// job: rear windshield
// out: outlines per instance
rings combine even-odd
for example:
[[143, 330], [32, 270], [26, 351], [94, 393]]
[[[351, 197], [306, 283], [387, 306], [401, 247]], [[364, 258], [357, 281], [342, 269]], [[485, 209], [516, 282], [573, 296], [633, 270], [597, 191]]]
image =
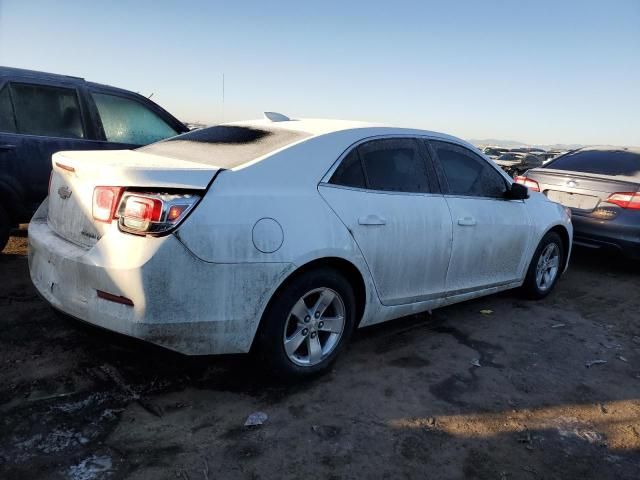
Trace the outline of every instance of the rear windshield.
[[236, 167], [310, 136], [308, 133], [281, 129], [254, 128], [241, 126], [222, 125], [196, 130], [149, 145], [136, 149], [142, 152], [183, 160], [193, 161], [227, 169]]
[[566, 154], [548, 163], [545, 168], [589, 173], [616, 176], [640, 177], [640, 153], [623, 150], [582, 150]]

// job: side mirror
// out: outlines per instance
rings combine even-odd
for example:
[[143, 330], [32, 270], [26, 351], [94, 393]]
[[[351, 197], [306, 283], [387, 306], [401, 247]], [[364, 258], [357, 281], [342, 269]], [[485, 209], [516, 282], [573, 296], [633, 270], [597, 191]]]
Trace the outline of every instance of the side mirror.
[[523, 200], [529, 198], [529, 192], [527, 187], [519, 183], [512, 183], [510, 189], [506, 193], [506, 197], [511, 200]]

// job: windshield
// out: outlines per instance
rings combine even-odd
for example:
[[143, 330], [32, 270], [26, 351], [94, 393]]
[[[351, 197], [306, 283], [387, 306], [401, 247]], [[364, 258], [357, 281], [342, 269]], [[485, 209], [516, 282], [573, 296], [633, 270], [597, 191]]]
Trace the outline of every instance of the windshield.
[[308, 133], [275, 128], [271, 129], [226, 125], [220, 125], [196, 130], [136, 149], [143, 152], [183, 160], [193, 161], [223, 168], [233, 168], [268, 154], [310, 136]]

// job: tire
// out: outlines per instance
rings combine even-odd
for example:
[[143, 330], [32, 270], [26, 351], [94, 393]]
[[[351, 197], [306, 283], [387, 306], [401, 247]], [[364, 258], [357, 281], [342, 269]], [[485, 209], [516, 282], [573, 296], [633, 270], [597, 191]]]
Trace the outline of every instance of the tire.
[[[263, 316], [254, 347], [254, 351], [261, 367], [266, 369], [268, 373], [280, 379], [290, 381], [311, 377], [326, 371], [344, 349], [354, 329], [356, 309], [355, 296], [351, 285], [341, 274], [331, 268], [320, 268], [301, 273], [287, 282], [284, 287], [275, 293]], [[315, 307], [318, 303], [328, 305], [320, 317], [314, 317]], [[285, 347], [285, 341], [289, 347], [289, 353]], [[301, 342], [296, 348], [297, 341]], [[338, 320], [342, 316], [342, 323]]]
[[[554, 232], [548, 232], [542, 239], [535, 252], [530, 263], [524, 283], [522, 287], [523, 292], [528, 298], [535, 299], [541, 299], [547, 296], [554, 288], [562, 272], [565, 255], [563, 243], [559, 235]], [[549, 276], [544, 275], [540, 276], [539, 266], [544, 271], [548, 272]], [[541, 258], [551, 251], [551, 256], [546, 260]], [[546, 261], [547, 267], [539, 264]], [[555, 271], [552, 269], [555, 263]], [[543, 281], [541, 285], [541, 277]]]
[[8, 242], [10, 235], [11, 229], [11, 225], [9, 216], [4, 208], [0, 204], [0, 252], [2, 251]]

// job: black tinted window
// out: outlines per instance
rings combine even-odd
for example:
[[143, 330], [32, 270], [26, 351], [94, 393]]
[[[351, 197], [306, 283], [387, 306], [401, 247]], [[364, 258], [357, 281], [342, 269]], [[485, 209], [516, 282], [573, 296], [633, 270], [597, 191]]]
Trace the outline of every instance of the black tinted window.
[[11, 84], [18, 133], [35, 135], [74, 138], [84, 138], [84, 135], [76, 92], [72, 89], [34, 85], [18, 84]]
[[15, 133], [16, 131], [15, 120], [11, 101], [9, 93], [9, 88], [6, 86], [0, 90], [0, 132], [6, 132]]
[[366, 187], [366, 183], [362, 166], [357, 150], [358, 149], [353, 149], [343, 160], [331, 178], [330, 183], [339, 185], [364, 188]]
[[368, 188], [376, 190], [413, 192], [428, 192], [428, 178], [425, 160], [420, 152], [418, 142], [413, 139], [382, 139], [368, 142], [358, 147], [368, 183]]
[[582, 150], [564, 155], [548, 163], [545, 168], [600, 174], [604, 175], [640, 177], [640, 153], [623, 150], [613, 150]]
[[310, 136], [308, 133], [277, 128], [256, 128], [243, 126], [222, 125], [196, 130], [155, 143], [138, 149], [143, 152], [185, 160], [189, 160], [224, 168], [233, 168], [271, 153]]
[[449, 193], [455, 195], [502, 198], [506, 190], [506, 183], [502, 176], [483, 159], [464, 147], [444, 142], [433, 141], [432, 144], [436, 151], [444, 172], [449, 188]]

